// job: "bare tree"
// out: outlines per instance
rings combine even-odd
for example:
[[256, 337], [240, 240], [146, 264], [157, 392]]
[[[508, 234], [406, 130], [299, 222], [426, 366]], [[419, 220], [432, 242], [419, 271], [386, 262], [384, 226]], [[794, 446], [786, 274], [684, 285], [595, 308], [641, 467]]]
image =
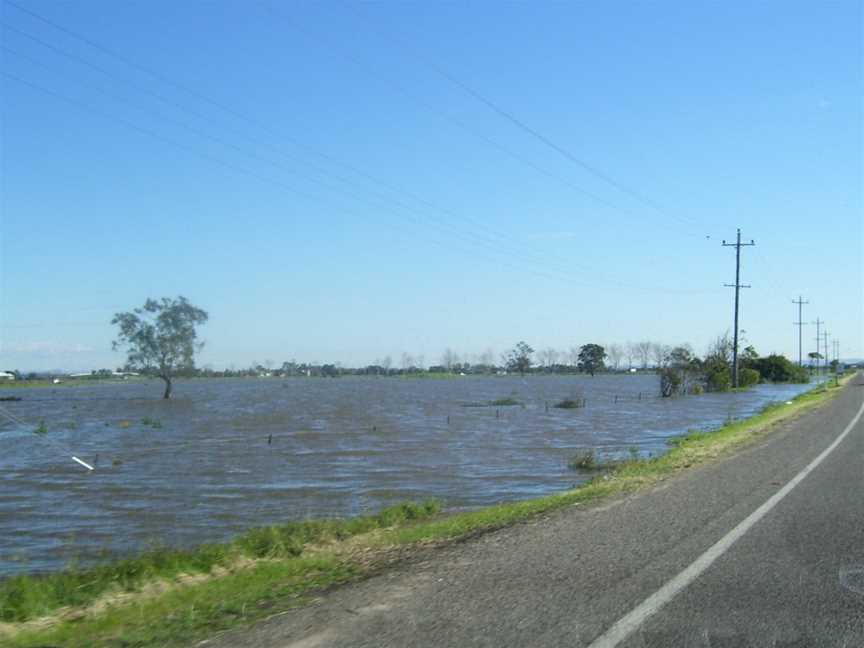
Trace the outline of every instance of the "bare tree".
[[641, 369], [647, 369], [651, 355], [653, 343], [649, 341], [642, 341], [637, 343], [636, 344], [636, 353], [641, 365]]
[[415, 362], [414, 357], [407, 353], [408, 352], [403, 352], [401, 356], [401, 368], [406, 371], [415, 367]]
[[606, 349], [607, 356], [611, 365], [616, 371], [619, 370], [621, 360], [625, 352], [619, 344], [610, 344]]
[[651, 353], [655, 368], [659, 368], [666, 364], [668, 354], [671, 348], [660, 343], [652, 343]]
[[488, 348], [478, 356], [478, 364], [479, 364], [491, 367], [494, 366], [495, 360], [495, 354], [492, 348]]
[[579, 363], [579, 357], [580, 351], [579, 347], [573, 346], [568, 349], [567, 354], [569, 361], [570, 366], [577, 367]]
[[541, 366], [543, 366], [547, 368], [551, 368], [557, 361], [558, 353], [555, 349], [548, 347], [539, 352], [538, 354], [540, 361]]
[[624, 349], [628, 364], [628, 370], [632, 369], [635, 358], [637, 354], [636, 344], [632, 342], [628, 341], [625, 345]]
[[451, 348], [447, 348], [443, 353], [441, 359], [441, 364], [449, 371], [451, 371], [455, 365], [459, 363], [459, 357]]

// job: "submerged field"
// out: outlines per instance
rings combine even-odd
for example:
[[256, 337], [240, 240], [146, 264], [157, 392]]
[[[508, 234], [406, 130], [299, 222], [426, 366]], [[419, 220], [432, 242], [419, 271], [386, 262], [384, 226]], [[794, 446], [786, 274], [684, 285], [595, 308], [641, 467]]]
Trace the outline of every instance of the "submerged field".
[[[1, 404], [28, 425], [1, 424], [5, 450], [0, 461], [0, 575], [56, 569], [77, 558], [86, 561], [114, 552], [124, 554], [154, 545], [183, 546], [226, 539], [251, 526], [311, 517], [354, 515], [407, 499], [439, 498], [448, 508], [473, 507], [563, 490], [591, 475], [568, 469], [568, 460], [586, 448], [597, 448], [600, 455], [617, 456], [637, 450], [642, 456], [665, 451], [667, 439], [693, 428], [708, 428], [753, 414], [769, 402], [788, 399], [808, 387], [763, 385], [744, 392], [658, 400], [654, 375], [581, 377], [466, 377], [442, 381], [362, 378], [325, 379], [205, 380], [178, 383], [175, 401], [162, 402], [158, 383], [106, 384], [74, 389], [15, 389], [21, 400]], [[69, 458], [69, 451], [98, 466], [89, 474]], [[555, 406], [567, 400], [581, 404], [573, 408]]]

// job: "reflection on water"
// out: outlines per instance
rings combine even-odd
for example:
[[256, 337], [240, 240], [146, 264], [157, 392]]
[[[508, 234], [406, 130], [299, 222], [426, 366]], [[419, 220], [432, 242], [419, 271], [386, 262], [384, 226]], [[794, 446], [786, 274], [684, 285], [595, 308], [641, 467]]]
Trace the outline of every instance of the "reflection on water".
[[[351, 378], [327, 379], [202, 380], [178, 383], [175, 401], [161, 401], [159, 383], [141, 383], [53, 389], [14, 389], [23, 401], [2, 403], [5, 409], [33, 425], [27, 429], [0, 422], [0, 574], [59, 568], [74, 559], [90, 560], [105, 551], [125, 553], [154, 544], [181, 546], [224, 539], [250, 526], [306, 517], [356, 514], [404, 499], [438, 497], [451, 507], [470, 507], [562, 490], [585, 478], [567, 469], [567, 461], [578, 448], [599, 447], [622, 452], [635, 445], [644, 454], [664, 451], [666, 439], [692, 428], [709, 428], [753, 413], [770, 401], [785, 400], [807, 388], [803, 385], [763, 385], [741, 393], [658, 399], [655, 375], [580, 377], [466, 377], [447, 380]], [[89, 474], [57, 449], [65, 445], [98, 468]], [[559, 399], [579, 397], [587, 401], [584, 409], [569, 410], [552, 407]], [[522, 405], [499, 408], [468, 406], [510, 396]], [[47, 424], [52, 445], [31, 433], [41, 419]]]

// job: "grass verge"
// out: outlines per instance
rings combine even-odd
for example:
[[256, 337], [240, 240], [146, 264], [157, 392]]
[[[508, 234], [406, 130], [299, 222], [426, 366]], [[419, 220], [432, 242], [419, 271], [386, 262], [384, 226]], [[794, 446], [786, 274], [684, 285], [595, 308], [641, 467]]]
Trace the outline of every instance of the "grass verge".
[[374, 558], [402, 546], [464, 538], [556, 509], [643, 488], [690, 467], [728, 454], [762, 436], [770, 427], [830, 400], [840, 391], [837, 387], [818, 387], [785, 404], [772, 405], [750, 419], [731, 423], [713, 432], [694, 432], [675, 440], [669, 452], [656, 458], [625, 460], [608, 473], [569, 491], [527, 501], [506, 503], [452, 515], [440, 515], [436, 503], [404, 504], [386, 509], [375, 515], [343, 520], [310, 521], [252, 530], [227, 544], [203, 546], [191, 551], [161, 550], [100, 567], [39, 576], [17, 576], [0, 583], [0, 617], [7, 623], [0, 627], [0, 643], [11, 648], [34, 648], [38, 646], [137, 648], [183, 646], [224, 629], [240, 626], [298, 605], [318, 589], [369, 575], [381, 561]]

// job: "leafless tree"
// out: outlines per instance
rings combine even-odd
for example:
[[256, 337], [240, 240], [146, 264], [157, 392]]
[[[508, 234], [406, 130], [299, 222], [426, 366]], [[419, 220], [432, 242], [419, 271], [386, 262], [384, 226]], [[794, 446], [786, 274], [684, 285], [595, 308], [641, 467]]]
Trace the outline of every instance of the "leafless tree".
[[441, 363], [449, 372], [457, 364], [459, 363], [459, 357], [452, 349], [448, 348], [443, 352], [441, 359]]
[[668, 354], [671, 348], [660, 343], [652, 343], [651, 353], [655, 368], [659, 368], [666, 364]]
[[478, 364], [489, 366], [494, 366], [495, 360], [495, 354], [492, 348], [488, 348], [478, 356]]
[[647, 369], [651, 355], [653, 343], [649, 341], [642, 341], [637, 343], [636, 344], [636, 353], [641, 365], [641, 369]]
[[401, 356], [401, 366], [403, 370], [408, 370], [414, 368], [415, 364], [414, 358], [408, 352], [403, 352]]
[[611, 365], [616, 371], [619, 370], [621, 360], [624, 354], [624, 350], [622, 349], [621, 345], [613, 343], [606, 348], [607, 356]]
[[549, 368], [553, 366], [556, 362], [558, 357], [558, 353], [554, 348], [548, 347], [539, 352], [538, 354], [540, 361], [541, 366]]
[[580, 351], [579, 347], [573, 346], [568, 349], [567, 356], [569, 360], [569, 365], [573, 367], [578, 366], [579, 362], [579, 357]]

